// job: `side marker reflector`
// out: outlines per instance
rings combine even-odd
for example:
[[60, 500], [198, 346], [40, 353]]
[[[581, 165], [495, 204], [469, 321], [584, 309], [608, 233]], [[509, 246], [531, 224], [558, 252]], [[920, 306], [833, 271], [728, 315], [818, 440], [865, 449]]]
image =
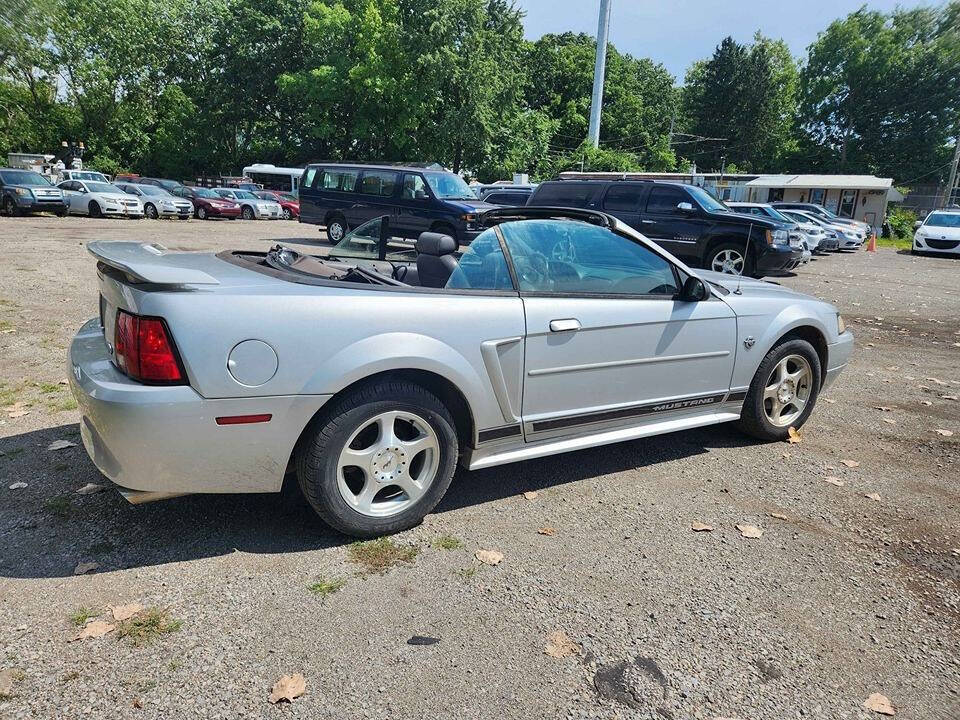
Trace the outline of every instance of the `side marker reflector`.
[[227, 425], [248, 424], [269, 422], [272, 418], [272, 414], [254, 414], [250, 415], [228, 416], [215, 417], [216, 424], [221, 425]]

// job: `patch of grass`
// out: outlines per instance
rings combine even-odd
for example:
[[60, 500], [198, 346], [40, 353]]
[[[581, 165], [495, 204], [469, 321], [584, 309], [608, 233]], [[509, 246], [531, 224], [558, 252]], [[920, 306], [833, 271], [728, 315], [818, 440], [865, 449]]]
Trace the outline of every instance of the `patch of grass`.
[[117, 625], [117, 639], [126, 639], [135, 646], [140, 646], [153, 641], [162, 635], [178, 631], [182, 626], [182, 621], [170, 617], [168, 610], [155, 607], [149, 607]]
[[69, 396], [57, 402], [49, 404], [49, 408], [55, 411], [68, 411], [78, 409], [78, 404], [73, 396]]
[[77, 627], [81, 627], [85, 625], [89, 619], [97, 616], [98, 614], [94, 608], [80, 607], [73, 612], [69, 617], [71, 623]]
[[479, 568], [475, 566], [471, 566], [469, 567], [461, 568], [454, 571], [455, 574], [466, 579], [471, 578], [477, 574]]
[[47, 511], [60, 517], [65, 517], [69, 515], [72, 509], [72, 505], [68, 496], [58, 496], [45, 501], [44, 506]]
[[9, 322], [4, 320], [0, 320], [0, 332], [14, 329], [14, 326]]
[[183, 661], [175, 658], [169, 661], [168, 665], [168, 669], [173, 672], [179, 670], [183, 665]]
[[5, 383], [0, 383], [0, 406], [6, 406], [13, 405], [16, 401], [20, 392], [24, 386], [20, 385], [7, 386]]
[[355, 542], [349, 546], [348, 551], [350, 561], [363, 566], [368, 573], [382, 573], [390, 568], [403, 562], [407, 563], [412, 562], [419, 553], [419, 547], [401, 547], [388, 538], [380, 538], [374, 540]]
[[431, 546], [436, 549], [451, 550], [455, 550], [460, 548], [464, 545], [457, 537], [448, 534], [437, 537], [431, 542]]
[[885, 238], [877, 237], [877, 248], [893, 248], [899, 250], [909, 250], [912, 246], [912, 239], [909, 237], [893, 237]]
[[86, 549], [85, 554], [90, 555], [101, 555], [106, 554], [114, 550], [115, 547], [113, 543], [109, 541], [105, 541], [96, 543], [90, 546]]
[[59, 385], [58, 383], [53, 383], [43, 381], [34, 383], [41, 393], [48, 394], [56, 394], [62, 391], [66, 386]]
[[345, 584], [345, 580], [341, 579], [336, 579], [328, 580], [321, 577], [315, 582], [308, 585], [307, 588], [310, 592], [321, 597], [325, 597], [334, 593], [341, 589]]

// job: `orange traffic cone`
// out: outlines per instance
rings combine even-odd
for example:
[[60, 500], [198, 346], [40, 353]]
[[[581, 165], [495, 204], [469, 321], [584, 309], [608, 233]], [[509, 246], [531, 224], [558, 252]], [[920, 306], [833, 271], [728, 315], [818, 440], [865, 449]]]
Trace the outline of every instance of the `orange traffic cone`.
[[867, 249], [868, 252], [877, 252], [876, 237], [876, 232], [872, 233], [868, 242]]

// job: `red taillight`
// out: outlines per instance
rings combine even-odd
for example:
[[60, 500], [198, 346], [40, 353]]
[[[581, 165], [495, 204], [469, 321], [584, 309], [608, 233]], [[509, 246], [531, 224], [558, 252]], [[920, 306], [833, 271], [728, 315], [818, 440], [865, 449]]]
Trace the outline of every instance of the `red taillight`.
[[117, 366], [130, 377], [139, 381], [172, 384], [184, 382], [183, 372], [163, 320], [159, 318], [140, 317], [119, 309], [117, 317], [115, 335], [115, 355]]

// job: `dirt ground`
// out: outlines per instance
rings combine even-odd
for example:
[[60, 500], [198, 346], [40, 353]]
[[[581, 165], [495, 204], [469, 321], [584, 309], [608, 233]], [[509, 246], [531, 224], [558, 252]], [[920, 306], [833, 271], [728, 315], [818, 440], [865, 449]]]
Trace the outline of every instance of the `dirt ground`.
[[[187, 497], [133, 507], [114, 492], [77, 493], [87, 483], [105, 483], [80, 446], [75, 405], [64, 384], [66, 348], [74, 331], [97, 312], [95, 263], [83, 248], [91, 239], [155, 241], [176, 249], [266, 248], [278, 241], [304, 248], [325, 248], [315, 227], [288, 222], [138, 221], [0, 217], [0, 591], [0, 715], [4, 718], [706, 718], [880, 718], [863, 704], [875, 692], [888, 698], [899, 718], [956, 720], [960, 709], [960, 259], [913, 257], [891, 249], [821, 258], [779, 282], [837, 304], [858, 338], [851, 366], [819, 403], [798, 444], [757, 444], [725, 425], [474, 472], [459, 471], [446, 498], [421, 526], [378, 545], [355, 545], [325, 528], [295, 494]], [[267, 701], [277, 678], [297, 673], [304, 676], [305, 693], [289, 704]], [[130, 603], [149, 608], [121, 623], [107, 606]], [[504, 559], [494, 567], [474, 559], [477, 550], [497, 550]], [[78, 632], [116, 626], [103, 637], [70, 641]], [[735, 525], [756, 525], [763, 537], [744, 539]], [[96, 563], [88, 574], [74, 575], [80, 563]], [[50, 451], [58, 439], [77, 445]], [[714, 530], [692, 532], [695, 521]]]

